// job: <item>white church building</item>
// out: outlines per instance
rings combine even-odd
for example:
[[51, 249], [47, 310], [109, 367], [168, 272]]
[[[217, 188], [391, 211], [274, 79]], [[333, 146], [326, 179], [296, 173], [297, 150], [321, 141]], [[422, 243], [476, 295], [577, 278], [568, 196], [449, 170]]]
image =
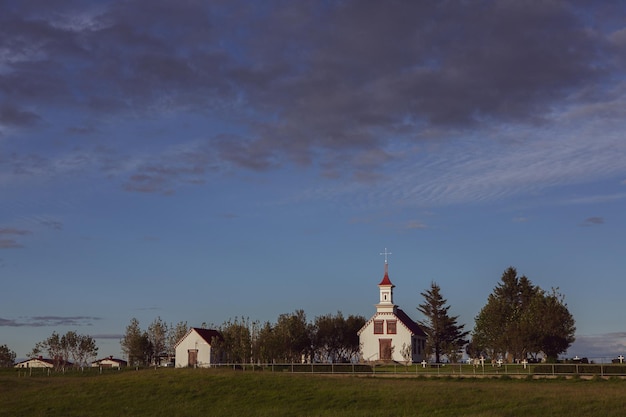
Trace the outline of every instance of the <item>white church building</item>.
[[424, 351], [426, 342], [426, 335], [419, 325], [414, 321], [401, 309], [393, 301], [393, 292], [394, 286], [389, 278], [388, 272], [387, 251], [385, 249], [385, 268], [383, 280], [378, 284], [379, 290], [379, 301], [376, 305], [376, 313], [358, 332], [361, 348], [361, 359], [366, 362], [389, 361], [418, 363], [425, 359]]

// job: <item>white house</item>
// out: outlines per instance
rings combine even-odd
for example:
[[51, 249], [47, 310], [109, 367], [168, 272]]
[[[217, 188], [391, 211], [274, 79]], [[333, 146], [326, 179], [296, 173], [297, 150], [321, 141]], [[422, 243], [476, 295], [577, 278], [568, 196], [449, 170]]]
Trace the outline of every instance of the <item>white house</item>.
[[41, 355], [37, 358], [31, 358], [17, 363], [14, 367], [17, 368], [53, 368], [57, 365], [67, 367], [72, 366], [72, 362], [62, 361], [56, 361], [56, 364], [53, 359], [43, 358]]
[[401, 309], [393, 303], [393, 292], [394, 286], [389, 279], [387, 259], [385, 262], [385, 272], [382, 281], [378, 284], [379, 290], [379, 302], [376, 306], [376, 313], [358, 332], [361, 348], [361, 359], [366, 362], [375, 361], [394, 361], [401, 362], [410, 361], [414, 363], [424, 360], [424, 352], [426, 340], [426, 335], [419, 325], [414, 321]]
[[175, 346], [175, 367], [210, 367], [212, 363], [216, 363], [217, 359], [214, 350], [211, 345], [215, 339], [222, 339], [221, 334], [215, 330], [199, 328], [191, 328], [184, 337], [179, 340]]
[[92, 363], [92, 367], [113, 368], [117, 368], [126, 367], [127, 365], [127, 361], [120, 359], [113, 358], [113, 356], [109, 356], [109, 357], [97, 360], [93, 362]]

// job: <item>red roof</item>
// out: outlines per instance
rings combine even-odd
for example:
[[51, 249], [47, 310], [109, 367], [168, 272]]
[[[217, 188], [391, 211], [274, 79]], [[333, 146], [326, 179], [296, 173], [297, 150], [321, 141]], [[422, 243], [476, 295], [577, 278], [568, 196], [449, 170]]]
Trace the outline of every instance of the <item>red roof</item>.
[[380, 286], [385, 285], [390, 286], [394, 286], [391, 282], [389, 278], [388, 273], [385, 273], [384, 277], [380, 283], [378, 285]]
[[395, 313], [399, 320], [415, 335], [422, 336], [426, 337], [427, 336], [423, 330], [419, 325], [419, 324], [414, 321], [401, 309], [397, 308]]
[[222, 336], [218, 331], [210, 329], [200, 328], [191, 328], [194, 330], [210, 345], [211, 344], [214, 337], [220, 340], [224, 340]]

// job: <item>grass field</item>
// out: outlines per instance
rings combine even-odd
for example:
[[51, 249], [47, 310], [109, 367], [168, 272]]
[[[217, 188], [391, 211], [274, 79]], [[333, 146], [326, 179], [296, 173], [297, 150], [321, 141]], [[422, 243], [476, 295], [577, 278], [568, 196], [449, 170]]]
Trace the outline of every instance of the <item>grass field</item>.
[[624, 416], [626, 411], [626, 379], [545, 379], [539, 380], [502, 378], [415, 378], [343, 375], [312, 375], [207, 369], [154, 369], [80, 373], [24, 376], [11, 369], [0, 372], [0, 416], [208, 416], [499, 416], [585, 416]]

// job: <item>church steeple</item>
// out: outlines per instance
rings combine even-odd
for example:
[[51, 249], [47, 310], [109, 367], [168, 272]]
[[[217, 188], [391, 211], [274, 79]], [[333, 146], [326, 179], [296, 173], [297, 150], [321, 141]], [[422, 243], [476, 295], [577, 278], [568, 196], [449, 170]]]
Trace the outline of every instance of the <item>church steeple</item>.
[[385, 261], [384, 276], [381, 282], [378, 284], [379, 288], [379, 302], [376, 306], [378, 312], [390, 312], [395, 313], [396, 307], [393, 302], [393, 288], [396, 286], [392, 284], [389, 278], [388, 271], [388, 255], [392, 254], [388, 252], [386, 247], [385, 251], [380, 254], [385, 256]]

